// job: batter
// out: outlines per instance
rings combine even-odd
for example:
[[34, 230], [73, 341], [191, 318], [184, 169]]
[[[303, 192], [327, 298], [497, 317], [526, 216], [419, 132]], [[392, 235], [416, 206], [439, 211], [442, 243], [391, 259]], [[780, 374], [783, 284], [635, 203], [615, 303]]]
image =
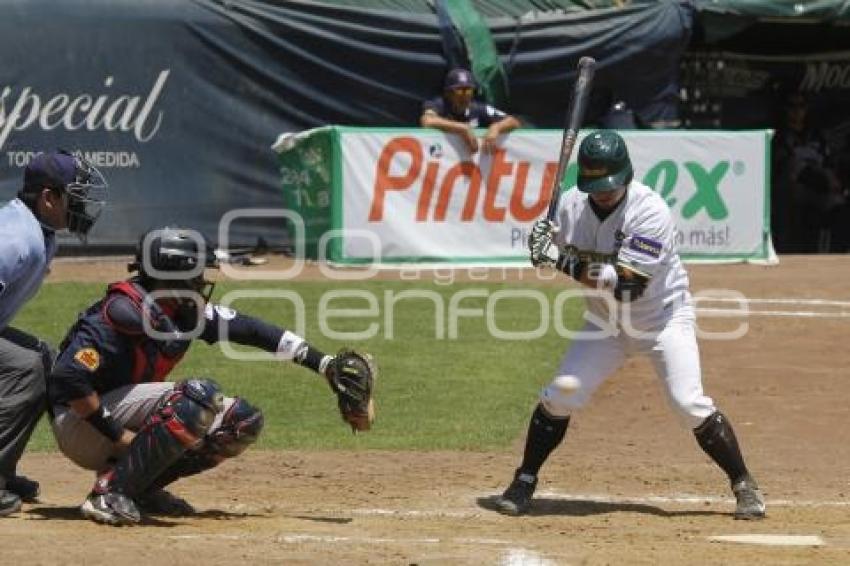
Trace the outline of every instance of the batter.
[[650, 357], [670, 402], [685, 425], [692, 429], [700, 447], [727, 475], [737, 502], [734, 516], [738, 519], [757, 519], [765, 516], [765, 505], [756, 481], [747, 469], [730, 422], [703, 391], [693, 305], [688, 278], [675, 244], [676, 228], [669, 209], [664, 200], [650, 188], [633, 180], [633, 170], [624, 139], [614, 131], [602, 130], [586, 136], [579, 149], [577, 189], [562, 194], [554, 222], [536, 221], [529, 238], [530, 259], [534, 265], [552, 265], [593, 291], [588, 295], [586, 321], [579, 338], [575, 338], [560, 364], [554, 380], [544, 388], [530, 422], [523, 459], [509, 487], [497, 501], [497, 510], [513, 516], [529, 512], [540, 468], [565, 435], [573, 411], [584, 406], [603, 381], [621, 367], [628, 356], [641, 353]]

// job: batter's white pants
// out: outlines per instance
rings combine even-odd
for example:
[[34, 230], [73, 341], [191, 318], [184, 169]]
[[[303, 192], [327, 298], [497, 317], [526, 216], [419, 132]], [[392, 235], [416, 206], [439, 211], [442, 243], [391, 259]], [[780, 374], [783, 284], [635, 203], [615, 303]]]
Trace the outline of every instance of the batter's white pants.
[[[586, 404], [600, 385], [624, 364], [627, 357], [640, 354], [649, 356], [662, 383], [669, 401], [685, 424], [692, 429], [700, 425], [706, 418], [716, 411], [713, 400], [703, 393], [699, 355], [695, 331], [695, 316], [692, 306], [682, 306], [657, 331], [641, 336], [630, 336], [621, 331], [616, 335], [592, 339], [574, 340], [562, 360], [552, 382], [542, 390], [540, 400], [547, 412], [556, 417], [565, 417]], [[582, 331], [600, 334], [600, 328], [588, 321]], [[577, 383], [579, 389], [571, 390]]]

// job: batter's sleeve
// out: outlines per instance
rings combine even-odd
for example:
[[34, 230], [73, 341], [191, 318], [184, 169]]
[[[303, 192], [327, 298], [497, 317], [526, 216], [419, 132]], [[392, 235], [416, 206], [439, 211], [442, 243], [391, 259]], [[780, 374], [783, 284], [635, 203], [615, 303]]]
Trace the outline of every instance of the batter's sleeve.
[[668, 260], [671, 254], [675, 254], [675, 235], [676, 229], [669, 210], [666, 205], [654, 207], [636, 216], [625, 229], [624, 239], [617, 258], [617, 263], [649, 278], [655, 275]]

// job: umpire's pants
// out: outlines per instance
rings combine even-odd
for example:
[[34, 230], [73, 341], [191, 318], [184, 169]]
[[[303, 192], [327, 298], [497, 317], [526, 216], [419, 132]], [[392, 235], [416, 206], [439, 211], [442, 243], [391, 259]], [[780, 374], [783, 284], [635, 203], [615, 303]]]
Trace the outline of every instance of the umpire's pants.
[[17, 464], [38, 421], [43, 414], [46, 406], [46, 374], [52, 369], [53, 355], [48, 346], [37, 338], [14, 328], [8, 327], [0, 333], [0, 490], [5, 486], [5, 481], [15, 475]]

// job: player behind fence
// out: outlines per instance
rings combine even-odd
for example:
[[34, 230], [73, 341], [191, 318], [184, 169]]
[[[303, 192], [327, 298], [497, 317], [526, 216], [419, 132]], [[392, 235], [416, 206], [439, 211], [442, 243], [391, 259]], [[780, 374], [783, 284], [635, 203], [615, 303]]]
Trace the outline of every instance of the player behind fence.
[[424, 101], [419, 124], [424, 128], [435, 128], [447, 133], [452, 133], [460, 136], [470, 153], [476, 153], [479, 148], [479, 142], [475, 134], [474, 128], [487, 128], [482, 143], [485, 153], [493, 153], [497, 148], [497, 141], [500, 136], [521, 126], [518, 119], [490, 105], [473, 99], [477, 85], [470, 70], [460, 68], [456, 68], [449, 71], [445, 77], [443, 95]]

